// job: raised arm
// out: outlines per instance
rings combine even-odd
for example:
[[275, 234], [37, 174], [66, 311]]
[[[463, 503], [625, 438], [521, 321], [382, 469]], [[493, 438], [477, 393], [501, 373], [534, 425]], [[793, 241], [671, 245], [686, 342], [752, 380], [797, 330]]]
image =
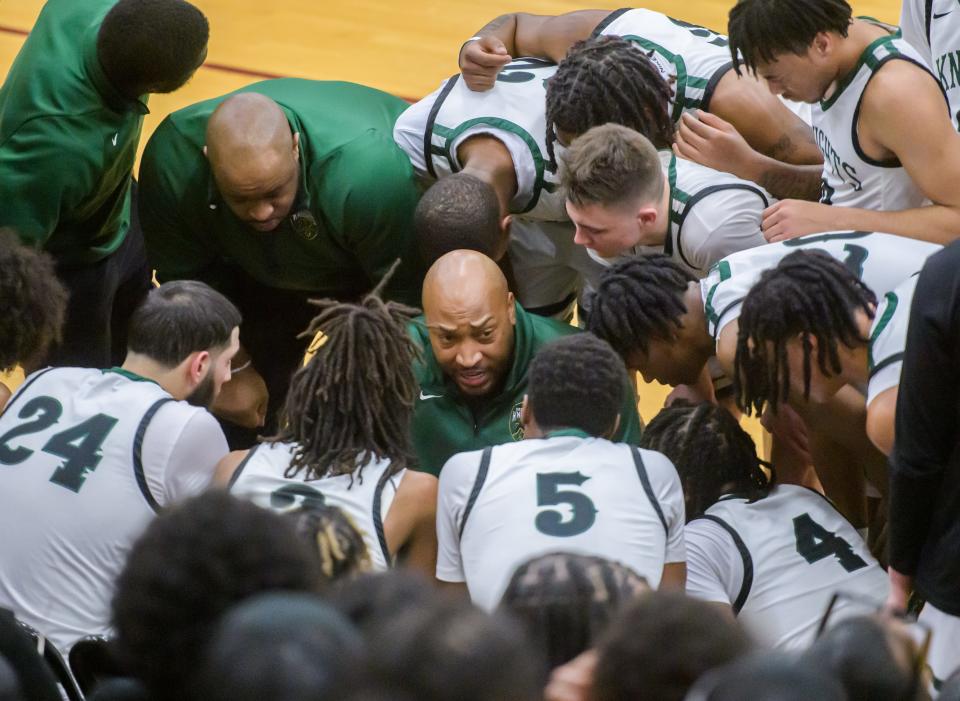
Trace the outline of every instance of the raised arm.
[[515, 57], [537, 57], [560, 62], [574, 43], [589, 38], [596, 27], [611, 12], [607, 10], [582, 10], [556, 16], [517, 13], [502, 15], [494, 19], [476, 32], [477, 39], [466, 42], [460, 50], [459, 64], [464, 80], [469, 88], [476, 91], [484, 91], [492, 88], [501, 69]]

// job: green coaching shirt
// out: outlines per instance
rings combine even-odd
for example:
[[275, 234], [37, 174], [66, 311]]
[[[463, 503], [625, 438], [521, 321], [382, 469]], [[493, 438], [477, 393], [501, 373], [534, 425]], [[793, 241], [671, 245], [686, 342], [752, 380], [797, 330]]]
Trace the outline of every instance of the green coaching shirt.
[[[527, 374], [530, 363], [539, 349], [551, 340], [581, 331], [571, 325], [528, 313], [517, 303], [513, 361], [500, 394], [484, 400], [482, 408], [476, 411], [468, 404], [454, 383], [446, 377], [435, 359], [423, 317], [416, 319], [410, 326], [411, 337], [422, 349], [422, 360], [415, 365], [415, 373], [420, 385], [420, 394], [415, 406], [412, 429], [414, 444], [420, 463], [419, 469], [437, 476], [447, 460], [456, 453], [475, 450], [523, 439], [523, 431], [520, 422], [520, 409], [527, 390]], [[632, 387], [625, 382], [620, 424], [613, 440], [637, 445], [641, 435], [640, 421]]]
[[294, 131], [300, 135], [300, 187], [290, 215], [275, 231], [259, 233], [238, 219], [220, 197], [203, 150], [208, 119], [219, 104], [233, 93], [187, 107], [166, 117], [147, 144], [140, 170], [140, 214], [150, 260], [160, 279], [200, 279], [228, 293], [232, 265], [238, 267], [265, 286], [340, 298], [358, 297], [376, 284], [398, 256], [405, 261], [387, 287], [387, 296], [413, 304], [419, 302], [419, 260], [413, 235], [413, 214], [419, 194], [408, 159], [392, 140], [393, 124], [408, 104], [384, 92], [351, 83], [280, 79], [258, 82], [236, 92], [256, 92], [277, 101]]
[[48, 0], [0, 89], [0, 226], [13, 228], [24, 242], [46, 249], [65, 265], [82, 265], [97, 262], [116, 250], [126, 235], [130, 217], [130, 184], [144, 114], [148, 113], [145, 96], [137, 101], [122, 97], [107, 80], [97, 58], [96, 43], [100, 23], [117, 0]]

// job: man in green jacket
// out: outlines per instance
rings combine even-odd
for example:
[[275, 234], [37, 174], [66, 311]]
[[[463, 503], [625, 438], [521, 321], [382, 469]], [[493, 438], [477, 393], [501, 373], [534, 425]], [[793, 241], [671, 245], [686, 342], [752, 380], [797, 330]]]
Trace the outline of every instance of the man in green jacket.
[[[141, 164], [140, 206], [149, 259], [161, 281], [186, 278], [199, 279], [219, 290], [239, 307], [244, 317], [241, 343], [248, 355], [237, 359], [239, 368], [252, 358], [252, 370], [240, 372], [226, 389], [237, 392], [260, 374], [269, 392], [266, 416], [267, 432], [284, 398], [291, 374], [300, 364], [310, 339], [298, 338], [316, 312], [308, 298], [356, 299], [375, 286], [398, 258], [403, 261], [388, 283], [384, 295], [402, 302], [416, 303], [422, 277], [413, 238], [413, 215], [419, 194], [408, 159], [392, 140], [392, 127], [407, 103], [378, 90], [350, 83], [279, 79], [256, 83], [233, 93], [187, 107], [168, 116], [150, 139]], [[232, 418], [251, 428], [264, 419], [258, 408], [255, 417], [244, 411]]]
[[[573, 326], [525, 312], [515, 301], [498, 266], [479, 252], [460, 250], [443, 255], [430, 269], [423, 284], [423, 315], [411, 327], [411, 334], [424, 353], [415, 369], [421, 387], [415, 410], [412, 430], [421, 470], [437, 475], [452, 454], [523, 439], [520, 410], [527, 390], [527, 369], [540, 347], [553, 339], [580, 331]], [[625, 382], [620, 425], [613, 440], [636, 444], [642, 433], [633, 388]]]
[[11, 227], [24, 243], [49, 252], [56, 262], [56, 273], [71, 294], [61, 344], [46, 358], [49, 364], [100, 367], [121, 363], [125, 351], [127, 319], [150, 288], [150, 274], [132, 200], [133, 170], [148, 94], [174, 91], [185, 83], [205, 58], [208, 34], [207, 20], [196, 7], [182, 0], [48, 0], [0, 89], [0, 227]]

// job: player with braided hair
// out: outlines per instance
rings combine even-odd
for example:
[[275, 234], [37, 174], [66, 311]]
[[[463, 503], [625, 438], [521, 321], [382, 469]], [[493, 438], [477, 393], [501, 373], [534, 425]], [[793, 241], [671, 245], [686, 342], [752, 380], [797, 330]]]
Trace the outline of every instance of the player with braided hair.
[[879, 310], [877, 296], [843, 264], [822, 252], [799, 250], [787, 256], [774, 268], [765, 272], [746, 297], [740, 314], [734, 380], [739, 403], [759, 413], [767, 407], [799, 397], [821, 405], [847, 385], [866, 390], [867, 433], [878, 448], [888, 455], [892, 447], [896, 401], [910, 306], [917, 277], [909, 277], [895, 289], [885, 293]]
[[622, 607], [650, 589], [646, 580], [628, 567], [616, 561], [595, 556], [563, 552], [555, 552], [535, 557], [521, 564], [512, 575], [497, 610], [510, 614], [522, 623], [530, 639], [543, 654], [550, 670], [563, 665], [594, 646]]
[[248, 451], [234, 451], [218, 465], [218, 481], [228, 485], [235, 495], [246, 497], [261, 505], [283, 511], [300, 504], [330, 504], [340, 507], [360, 528], [376, 569], [385, 569], [399, 557], [432, 573], [435, 555], [434, 506], [437, 483], [434, 477], [410, 469], [417, 463], [409, 429], [418, 387], [412, 368], [417, 351], [404, 326], [418, 310], [381, 299], [383, 281], [359, 303], [343, 303], [328, 299], [311, 301], [321, 310], [301, 336], [318, 337], [314, 356], [294, 375], [284, 408], [279, 432]]
[[[583, 10], [557, 16], [542, 16], [523, 13], [504, 15], [490, 22], [462, 47], [459, 62], [463, 78], [472, 90], [488, 90], [497, 83], [500, 71], [516, 56], [538, 57], [560, 62], [575, 43], [599, 35], [624, 37], [650, 52], [650, 58], [666, 81], [673, 83], [674, 97], [670, 106], [671, 120], [677, 124], [683, 112], [697, 109], [710, 112], [734, 124], [752, 147], [774, 159], [801, 164], [818, 164], [823, 161], [809, 128], [753, 76], [739, 76], [731, 69], [727, 38], [708, 29], [644, 9], [623, 9], [612, 12], [604, 10]], [[571, 101], [595, 103], [599, 111], [624, 109], [611, 104], [635, 97], [647, 97], [640, 88], [629, 89], [613, 76], [605, 89], [603, 76], [592, 76], [590, 81], [571, 81]], [[593, 72], [595, 64], [583, 68]]]
[[533, 556], [560, 549], [617, 560], [647, 579], [651, 586], [683, 589], [684, 575], [682, 532], [684, 519], [683, 496], [675, 469], [663, 455], [609, 440], [620, 422], [626, 372], [621, 359], [608, 344], [588, 333], [564, 336], [541, 347], [528, 372], [528, 389], [520, 411], [525, 440], [452, 456], [441, 471], [437, 515], [438, 554], [437, 579], [466, 586], [475, 604], [489, 610], [497, 606], [515, 568]]
[[[730, 607], [754, 638], [763, 645], [792, 649], [805, 648], [813, 640], [819, 620], [834, 591], [840, 589], [882, 600], [887, 590], [886, 576], [855, 529], [823, 495], [801, 486], [775, 483], [771, 466], [758, 458], [753, 441], [726, 410], [711, 404], [677, 403], [663, 410], [651, 421], [643, 442], [646, 447], [662, 450], [676, 465], [687, 499], [689, 521], [685, 529], [688, 569], [687, 592], [693, 597]], [[838, 605], [850, 607], [850, 601]]]

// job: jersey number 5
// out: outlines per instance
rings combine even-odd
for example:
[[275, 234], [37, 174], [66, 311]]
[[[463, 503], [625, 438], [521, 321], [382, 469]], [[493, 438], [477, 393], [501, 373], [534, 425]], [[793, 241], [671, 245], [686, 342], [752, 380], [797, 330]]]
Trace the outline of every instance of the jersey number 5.
[[867, 566], [867, 562], [855, 553], [848, 542], [817, 523], [806, 513], [793, 519], [797, 551], [808, 563], [812, 564], [829, 556], [835, 557], [847, 572], [852, 572]]
[[[51, 436], [41, 450], [66, 460], [53, 472], [50, 482], [79, 493], [89, 471], [95, 470], [101, 459], [100, 447], [117, 422], [116, 418], [103, 414], [97, 414], [80, 423]], [[35, 418], [8, 431], [0, 439], [0, 464], [9, 465], [21, 464], [35, 452], [23, 446], [11, 448], [9, 442], [15, 438], [43, 431], [55, 424], [62, 414], [62, 404], [50, 396], [38, 396], [26, 402], [18, 414], [18, 418], [24, 419]]]
[[560, 537], [572, 537], [589, 530], [594, 523], [597, 511], [591, 499], [581, 492], [572, 490], [560, 490], [561, 485], [580, 486], [590, 478], [578, 472], [572, 473], [537, 473], [537, 494], [538, 506], [555, 506], [564, 504], [570, 507], [573, 516], [565, 520], [561, 511], [550, 509], [539, 511], [534, 522], [537, 530], [549, 536]]

